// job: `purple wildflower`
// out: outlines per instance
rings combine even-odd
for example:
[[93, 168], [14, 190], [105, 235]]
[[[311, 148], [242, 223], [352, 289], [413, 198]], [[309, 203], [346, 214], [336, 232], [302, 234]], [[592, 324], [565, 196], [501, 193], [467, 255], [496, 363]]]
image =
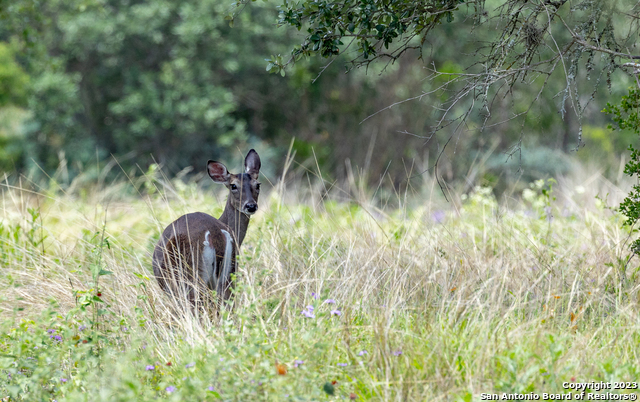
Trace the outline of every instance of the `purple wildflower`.
[[301, 314], [308, 318], [315, 318], [315, 314], [313, 313], [314, 307], [312, 306], [307, 306], [306, 309], [301, 312]]
[[336, 301], [333, 299], [327, 299], [322, 303], [325, 304], [336, 304]]
[[145, 371], [151, 371], [155, 369], [155, 366], [153, 365], [147, 365], [145, 369], [147, 370]]
[[341, 311], [340, 311], [336, 309], [337, 310], [332, 310], [331, 313], [331, 315], [335, 315], [340, 316], [342, 315]]
[[80, 331], [84, 331], [87, 327], [85, 325], [81, 325], [78, 329]]
[[48, 329], [47, 332], [51, 334], [54, 334], [56, 331], [56, 329]]
[[318, 299], [319, 297], [319, 295], [314, 292], [312, 292], [311, 295], [314, 299]]
[[209, 391], [214, 392], [215, 390], [216, 389], [212, 386], [210, 386], [206, 389]]
[[194, 367], [196, 363], [194, 362], [192, 362], [187, 364], [186, 363], [185, 368], [190, 368]]
[[369, 353], [365, 350], [363, 350], [359, 352], [358, 355], [361, 356], [365, 356], [363, 355], [367, 354]]
[[432, 213], [432, 219], [434, 223], [436, 223], [440, 224], [444, 223], [446, 216], [445, 212], [441, 210], [438, 210]]
[[171, 393], [176, 391], [178, 389], [174, 386], [167, 386], [165, 390], [167, 393]]
[[61, 378], [61, 382], [64, 383], [66, 383], [68, 380], [65, 378]]
[[62, 341], [62, 337], [59, 335], [51, 335], [50, 338], [53, 338], [55, 342], [60, 342]]
[[305, 362], [301, 360], [295, 360], [294, 363], [294, 367], [296, 368], [303, 364]]
[[224, 358], [221, 357], [220, 360], [221, 362], [224, 361]]
[[393, 355], [395, 356], [399, 356], [403, 353], [402, 352], [401, 350], [397, 350], [393, 352]]
[[348, 366], [348, 363], [337, 363], [337, 366], [341, 367], [345, 367]]

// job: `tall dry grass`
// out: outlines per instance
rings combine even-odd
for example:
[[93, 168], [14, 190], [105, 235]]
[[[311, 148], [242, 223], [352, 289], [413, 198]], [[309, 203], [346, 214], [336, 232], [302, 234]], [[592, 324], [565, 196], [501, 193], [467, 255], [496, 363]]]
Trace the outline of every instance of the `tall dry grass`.
[[[345, 399], [352, 393], [364, 400], [429, 400], [478, 399], [481, 392], [564, 392], [562, 383], [574, 380], [638, 380], [638, 320], [639, 284], [637, 259], [628, 261], [629, 232], [621, 227], [621, 217], [612, 209], [625, 194], [627, 185], [612, 183], [597, 173], [533, 183], [525, 190], [497, 200], [490, 189], [477, 187], [468, 193], [448, 189], [448, 204], [436, 182], [423, 174], [421, 183], [397, 193], [366, 188], [354, 173], [342, 190], [318, 178], [304, 182], [297, 171], [277, 182], [260, 199], [260, 212], [252, 219], [239, 262], [238, 285], [233, 306], [219, 314], [190, 311], [161, 291], [152, 276], [150, 254], [163, 227], [185, 212], [202, 211], [219, 216], [226, 196], [202, 180], [169, 179], [153, 168], [141, 176], [98, 186], [72, 185], [62, 189], [53, 180], [47, 189], [28, 183], [2, 183], [0, 236], [0, 315], [5, 324], [15, 326], [54, 308], [62, 322], [75, 319], [79, 295], [100, 293], [104, 303], [87, 304], [86, 318], [102, 330], [110, 325], [125, 326], [128, 336], [116, 342], [114, 332], [105, 331], [103, 348], [137, 349], [142, 342], [158, 362], [199, 358], [207, 368], [192, 375], [215, 384], [220, 400]], [[134, 370], [145, 358], [132, 354], [109, 357], [120, 371], [109, 372], [117, 384], [97, 383], [99, 399], [116, 400], [131, 377], [142, 384], [136, 398], [195, 397], [183, 378], [174, 393], [163, 393], [163, 388]], [[70, 401], [82, 394], [80, 386], [64, 391]], [[284, 363], [290, 370], [279, 376], [273, 365]], [[314, 307], [314, 319], [300, 314], [310, 305]], [[332, 382], [335, 392], [332, 397], [323, 386]], [[96, 276], [96, 269], [112, 272]]]

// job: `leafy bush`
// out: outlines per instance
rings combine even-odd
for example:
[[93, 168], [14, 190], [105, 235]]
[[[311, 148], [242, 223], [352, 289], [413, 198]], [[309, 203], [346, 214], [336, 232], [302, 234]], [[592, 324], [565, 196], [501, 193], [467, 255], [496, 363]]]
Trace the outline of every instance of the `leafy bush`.
[[8, 105], [25, 106], [27, 97], [27, 88], [29, 81], [29, 77], [26, 73], [16, 61], [14, 55], [14, 51], [10, 45], [0, 41], [0, 108]]
[[[630, 88], [628, 95], [623, 96], [619, 105], [613, 105], [607, 102], [607, 107], [603, 111], [611, 115], [619, 130], [629, 130], [635, 134], [640, 135], [640, 89]], [[627, 196], [620, 205], [620, 211], [627, 219], [624, 224], [629, 227], [633, 228], [640, 218], [640, 185], [636, 182]], [[631, 153], [630, 160], [625, 164], [624, 173], [632, 177], [640, 178], [640, 150], [631, 143], [628, 148]], [[640, 253], [640, 239], [635, 239], [630, 246], [634, 254]], [[632, 230], [637, 233], [637, 228]]]

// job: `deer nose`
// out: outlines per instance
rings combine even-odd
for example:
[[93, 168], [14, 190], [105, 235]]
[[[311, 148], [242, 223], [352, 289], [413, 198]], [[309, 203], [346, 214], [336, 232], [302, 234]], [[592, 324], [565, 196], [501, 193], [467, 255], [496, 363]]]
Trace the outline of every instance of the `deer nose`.
[[247, 203], [245, 209], [246, 207], [247, 212], [252, 213], [256, 212], [258, 208], [257, 204], [255, 203]]

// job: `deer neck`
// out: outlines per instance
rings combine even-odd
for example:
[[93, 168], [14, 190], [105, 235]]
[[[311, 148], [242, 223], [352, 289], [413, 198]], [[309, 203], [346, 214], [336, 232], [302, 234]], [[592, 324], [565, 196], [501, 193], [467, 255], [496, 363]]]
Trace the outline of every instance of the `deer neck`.
[[219, 221], [227, 225], [231, 229], [232, 233], [236, 240], [238, 249], [240, 247], [246, 234], [250, 218], [246, 215], [232, 206], [230, 200], [228, 199], [224, 210], [219, 219]]

